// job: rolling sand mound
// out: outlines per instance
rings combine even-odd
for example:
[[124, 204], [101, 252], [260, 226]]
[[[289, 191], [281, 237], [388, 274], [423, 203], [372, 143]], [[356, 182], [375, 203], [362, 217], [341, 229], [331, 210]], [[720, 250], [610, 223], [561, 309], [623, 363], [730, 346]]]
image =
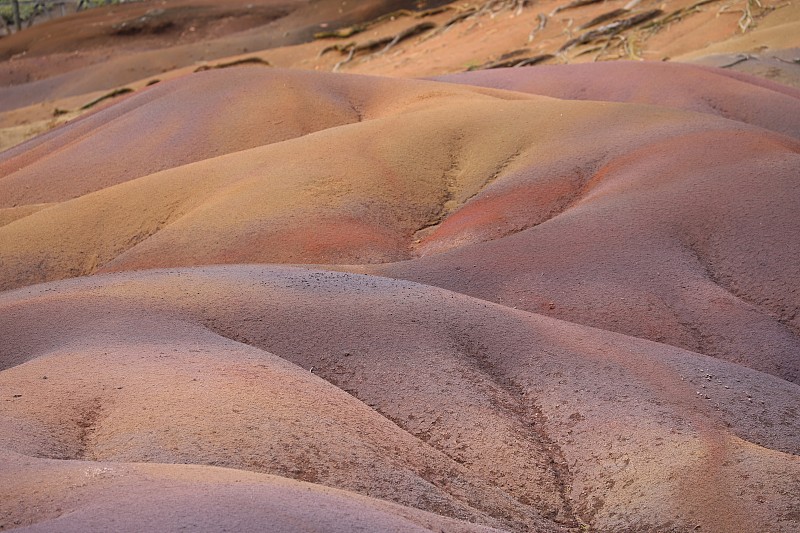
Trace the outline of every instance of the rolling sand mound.
[[[798, 68], [791, 51], [755, 46], [796, 46], [794, 8], [767, 0], [737, 4], [706, 2], [463, 2], [420, 13], [445, 2], [303, 0], [227, 3], [179, 0], [114, 6], [43, 24], [0, 41], [0, 145], [50, 130], [0, 154], [0, 528], [41, 531], [240, 530], [300, 531], [797, 532], [800, 519], [800, 92], [764, 78], [792, 79]], [[497, 69], [498, 63], [528, 58], [550, 63], [680, 55], [725, 68], [658, 62], [593, 63]], [[646, 14], [646, 18], [599, 36], [584, 33]], [[366, 73], [430, 77], [394, 79]]]
[[[579, 516], [601, 529], [694, 528], [717, 532], [737, 529], [791, 531], [798, 490], [798, 464], [788, 459], [800, 449], [797, 386], [771, 376], [693, 353], [523, 312], [431, 287], [364, 276], [285, 268], [227, 267], [128, 274], [43, 285], [3, 294], [3, 389], [14, 393], [2, 404], [3, 448], [32, 457], [97, 460], [97, 483], [116, 474], [116, 461], [218, 465], [287, 476], [356, 491], [448, 515], [513, 528], [551, 529], [537, 514], [574, 527]], [[270, 480], [247, 478], [267, 492]], [[33, 329], [36, 323], [54, 323], [52, 330]], [[765, 501], [764, 482], [776, 489]], [[166, 475], [179, 470], [152, 466]]]
[[[96, 327], [103, 316], [96, 311], [112, 312], [120, 323], [103, 325], [106, 335], [86, 335], [75, 344], [69, 342], [5, 373], [6, 387], [40, 390], [25, 395], [27, 409], [17, 410], [3, 434], [17, 436], [3, 444], [14, 451], [36, 457], [98, 461], [203, 464], [265, 472], [349, 489], [472, 520], [491, 521], [469, 505], [484, 507], [509, 518], [509, 523], [524, 523], [529, 510], [459, 466], [437, 450], [426, 447], [387, 420], [331, 384], [275, 356], [222, 338], [203, 328], [182, 322], [137, 320], [118, 307], [109, 309], [98, 302], [82, 320], [72, 323], [72, 332]], [[450, 489], [445, 491], [424, 478], [435, 471]], [[75, 387], [89, 371], [93, 377], [90, 385]], [[124, 337], [125, 328], [132, 327], [140, 334]], [[54, 400], [60, 405], [56, 412], [49, 406]], [[47, 388], [37, 387], [44, 379], [47, 375]], [[314, 437], [322, 431], [324, 439]]]
[[795, 111], [800, 100], [800, 90], [766, 80], [726, 70], [672, 63], [620, 61], [574, 65], [543, 65], [534, 69], [508, 69], [501, 73], [494, 71], [480, 71], [457, 74], [433, 78], [442, 81], [503, 89], [573, 100], [594, 100], [658, 105], [715, 115], [751, 124], [796, 137], [800, 137], [800, 120]]
[[497, 531], [370, 498], [278, 477], [217, 468], [180, 465], [106, 463], [97, 462], [38, 460], [2, 451], [3, 472], [27, 483], [5, 483], [3, 489], [4, 503], [23, 504], [7, 523], [17, 527], [16, 531], [39, 531], [78, 532], [90, 530], [140, 531], [143, 523], [158, 530], [176, 530], [190, 526], [194, 531], [249, 530], [267, 529], [278, 532], [310, 531], [315, 532], [348, 532], [375, 528], [392, 532], [412, 532], [435, 531], [472, 532]]
[[[528, 99], [526, 95], [407, 80], [328, 74], [250, 67], [202, 72], [151, 87], [109, 108], [99, 111], [3, 153], [0, 157], [0, 170], [3, 174], [2, 207], [38, 202], [62, 201], [155, 172], [214, 157], [299, 137], [318, 131], [370, 119], [412, 112], [445, 101], [447, 105], [490, 100], [484, 94], [505, 99]], [[42, 175], [52, 176], [45, 187], [38, 178]], [[147, 132], [142, 136], [131, 138], [130, 131]]]
[[333, 29], [375, 19], [401, 9], [412, 9], [420, 5], [435, 6], [445, 2], [418, 2], [411, 0], [361, 0], [349, 3], [338, 0], [238, 0], [222, 2], [210, 0], [171, 0], [167, 3], [154, 1], [144, 1], [89, 10], [71, 16], [53, 20], [0, 40], [0, 60], [8, 60], [0, 64], [0, 112], [43, 102], [107, 90], [206, 62], [250, 52], [295, 45], [313, 40], [313, 34], [324, 28]]
[[[221, 263], [270, 263], [357, 264], [402, 262], [369, 267], [369, 271], [428, 283], [478, 297], [727, 359], [795, 381], [799, 378], [798, 292], [785, 290], [800, 280], [800, 223], [792, 210], [800, 201], [798, 140], [712, 114], [633, 104], [567, 101], [520, 93], [422, 81], [388, 81], [375, 78], [247, 68], [238, 70], [230, 99], [221, 85], [232, 74], [220, 72], [198, 74], [149, 90], [8, 152], [2, 166], [13, 171], [2, 182], [6, 218], [15, 220], [0, 228], [5, 250], [1, 286], [6, 288], [96, 272]], [[793, 129], [799, 101], [788, 93], [724, 77], [740, 94], [734, 106], [744, 118], [754, 116], [744, 104], [784, 109], [786, 129]], [[715, 110], [733, 97], [723, 82], [719, 91], [692, 92], [666, 103], [690, 108], [709, 100]], [[139, 140], [125, 143], [123, 136], [157, 114], [175, 117]], [[192, 84], [204, 83], [216, 101], [205, 106], [183, 97]], [[494, 85], [503, 86], [511, 74], [497, 70]], [[602, 70], [578, 67], [579, 77], [594, 70], [602, 80], [609, 76]], [[640, 99], [607, 89], [606, 98]], [[235, 101], [230, 116], [213, 111]], [[669, 70], [694, 72], [698, 67], [669, 65]], [[161, 145], [162, 157], [146, 157]]]

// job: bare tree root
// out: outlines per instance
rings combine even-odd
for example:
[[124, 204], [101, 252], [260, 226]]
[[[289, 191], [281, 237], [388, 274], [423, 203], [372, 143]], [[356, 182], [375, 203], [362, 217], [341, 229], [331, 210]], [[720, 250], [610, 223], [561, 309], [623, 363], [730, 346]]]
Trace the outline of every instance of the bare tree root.
[[341, 38], [347, 38], [362, 32], [374, 26], [382, 23], [388, 20], [394, 20], [401, 17], [414, 16], [414, 12], [407, 10], [398, 10], [386, 14], [369, 21], [340, 29], [314, 33], [314, 39]]
[[428, 31], [436, 27], [436, 24], [431, 22], [424, 22], [409, 28], [399, 33], [388, 43], [384, 49], [379, 52], [381, 54], [388, 52], [391, 48], [400, 42]]
[[456, 15], [448, 20], [441, 26], [435, 31], [427, 36], [425, 40], [432, 38], [443, 33], [456, 24], [468, 18], [478, 10], [472, 6], [464, 11]]
[[651, 21], [642, 28], [643, 30], [647, 30], [654, 34], [667, 25], [681, 20], [685, 17], [700, 11], [700, 7], [720, 0], [701, 0], [693, 4], [684, 8], [674, 11], [659, 19]]
[[580, 35], [567, 41], [558, 51], [563, 52], [575, 46], [592, 43], [609, 36], [613, 36], [625, 30], [644, 23], [662, 15], [663, 11], [659, 9], [655, 9], [635, 15], [629, 18], [616, 21]]
[[335, 73], [344, 65], [352, 61], [359, 52], [374, 52], [378, 55], [386, 53], [393, 47], [399, 43], [417, 35], [424, 33], [436, 27], [436, 24], [432, 22], [423, 22], [404, 30], [393, 36], [389, 36], [369, 41], [359, 44], [353, 43], [343, 46], [328, 47], [321, 52], [320, 55], [328, 51], [336, 50], [342, 53], [347, 53], [347, 57], [341, 61], [337, 62], [333, 69]]
[[621, 16], [628, 14], [629, 12], [628, 10], [621, 8], [600, 15], [579, 27], [578, 30], [584, 30], [598, 25], [609, 20], [615, 19]]
[[209, 70], [226, 68], [244, 65], [254, 65], [271, 66], [271, 64], [267, 61], [258, 57], [249, 57], [247, 58], [240, 59], [229, 62], [221, 63], [213, 65], [204, 65], [197, 67], [194, 71], [195, 73]]
[[134, 92], [133, 89], [126, 87], [122, 87], [114, 90], [87, 103], [80, 107], [80, 110], [86, 110], [91, 108], [104, 100], [114, 98], [118, 96]]
[[568, 4], [556, 7], [550, 14], [550, 17], [562, 11], [590, 5], [604, 1], [605, 0], [575, 0]]
[[528, 37], [528, 43], [532, 42], [537, 34], [545, 29], [548, 19], [547, 15], [543, 14], [544, 13], [540, 13], [536, 16], [539, 22], [538, 26], [531, 30]]
[[555, 56], [551, 54], [542, 54], [533, 56], [519, 57], [519, 52], [524, 52], [528, 50], [522, 50], [505, 54], [495, 61], [489, 62], [479, 66], [471, 68], [467, 70], [483, 70], [501, 68], [514, 68], [532, 66], [539, 64], [554, 58]]

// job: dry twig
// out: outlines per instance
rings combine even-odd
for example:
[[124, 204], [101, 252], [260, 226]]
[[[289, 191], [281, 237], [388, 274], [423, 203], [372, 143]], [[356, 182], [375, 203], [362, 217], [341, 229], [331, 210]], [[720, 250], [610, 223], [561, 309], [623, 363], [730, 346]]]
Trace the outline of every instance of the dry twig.
[[447, 21], [435, 31], [428, 35], [425, 39], [426, 40], [441, 34], [446, 31], [454, 25], [468, 18], [477, 11], [475, 7], [471, 7], [456, 15]]
[[243, 65], [253, 64], [267, 66], [271, 66], [271, 64], [267, 61], [258, 57], [250, 57], [236, 60], [229, 62], [221, 63], [213, 65], [202, 65], [196, 68], [194, 72], [208, 71], [208, 70], [225, 68]]
[[487, 63], [481, 66], [473, 67], [467, 70], [478, 70], [502, 68], [506, 68], [511, 67], [516, 68], [536, 65], [556, 57], [551, 54], [542, 54], [521, 58], [518, 57], [513, 59], [499, 60]]
[[436, 24], [431, 22], [424, 22], [403, 30], [394, 36], [389, 36], [369, 41], [359, 44], [353, 43], [340, 47], [329, 47], [322, 51], [321, 54], [331, 50], [336, 50], [342, 53], [347, 53], [347, 58], [336, 63], [333, 69], [334, 72], [338, 71], [343, 65], [352, 61], [358, 52], [375, 52], [381, 54], [385, 53], [398, 43], [425, 32], [436, 27]]
[[624, 15], [628, 13], [628, 10], [624, 9], [615, 9], [615, 10], [602, 14], [598, 16], [586, 23], [580, 26], [578, 29], [581, 30], [587, 29], [612, 19], [614, 19]]
[[762, 8], [762, 5], [759, 0], [745, 0], [745, 5], [742, 16], [738, 21], [738, 25], [742, 33], [744, 33], [755, 23], [754, 19], [753, 10], [754, 5], [758, 7], [758, 8]]
[[133, 89], [127, 87], [123, 87], [114, 90], [87, 103], [80, 107], [80, 110], [86, 110], [107, 99], [115, 98], [115, 97], [133, 92]]
[[351, 26], [334, 30], [319, 32], [314, 34], [314, 39], [337, 38], [347, 38], [362, 32], [387, 20], [395, 20], [396, 18], [415, 15], [413, 12], [404, 9], [388, 13], [369, 21]]
[[556, 7], [550, 15], [551, 16], [563, 11], [602, 2], [604, 0], [573, 0], [571, 3], [564, 5]]
[[528, 43], [532, 42], [536, 35], [540, 32], [545, 29], [548, 20], [547, 15], [543, 14], [544, 13], [540, 13], [536, 16], [539, 22], [538, 26], [532, 29], [528, 37]]

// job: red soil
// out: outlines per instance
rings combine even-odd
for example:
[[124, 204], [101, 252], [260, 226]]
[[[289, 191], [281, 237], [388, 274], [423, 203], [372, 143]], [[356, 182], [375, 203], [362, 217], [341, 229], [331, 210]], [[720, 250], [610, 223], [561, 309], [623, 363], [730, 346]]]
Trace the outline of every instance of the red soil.
[[[629, 62], [555, 65], [452, 74], [481, 52], [481, 63], [519, 46], [545, 11], [550, 22], [526, 47], [525, 54], [555, 51], [587, 20], [623, 4], [616, 0], [553, 12], [558, 2], [522, 6], [497, 2], [443, 32], [405, 41], [392, 50], [360, 55], [339, 70], [437, 78], [408, 79], [321, 72], [347, 55], [320, 50], [339, 40], [308, 41], [311, 33], [373, 18], [413, 2], [261, 2], [179, 2], [143, 21], [137, 35], [109, 35], [110, 28], [148, 13], [150, 1], [94, 11], [0, 40], [0, 55], [19, 45], [27, 53], [0, 65], [0, 132], [56, 128], [0, 154], [0, 528], [44, 531], [218, 529], [294, 531], [642, 531], [795, 532], [800, 525], [800, 267], [800, 91], [737, 71], [686, 64]], [[738, 17], [704, 3], [653, 32], [640, 26], [613, 37], [647, 54], [677, 54], [733, 35]], [[761, 34], [767, 43], [784, 42], [793, 24], [773, 21], [782, 11], [765, 1], [754, 30], [719, 47]], [[368, 27], [354, 42], [390, 36], [421, 21], [409, 13]], [[307, 71], [252, 64], [194, 73], [197, 61], [233, 62], [245, 47], [249, 56]], [[78, 118], [76, 108], [126, 83], [134, 92], [104, 101]], [[564, 51], [559, 60], [591, 60], [591, 44]], [[677, 0], [658, 6], [642, 3], [631, 12], [691, 7]], [[464, 6], [426, 17], [440, 27]], [[54, 31], [80, 22], [79, 32]]]
[[[789, 518], [774, 520], [795, 503], [796, 464], [786, 454], [797, 453], [797, 385], [740, 366], [657, 344], [534, 315], [430, 287], [370, 277], [297, 269], [230, 267], [98, 277], [22, 289], [3, 295], [3, 388], [16, 396], [3, 403], [4, 447], [30, 456], [66, 459], [124, 462], [194, 463], [280, 474], [345, 488], [458, 517], [518, 529], [551, 530], [536, 514], [568, 526], [580, 517], [605, 530], [668, 523], [690, 530], [697, 523], [708, 530], [791, 528]], [[757, 503], [767, 478], [775, 490], [791, 496]], [[730, 511], [721, 519], [715, 510], [722, 505]], [[43, 321], [55, 325], [49, 330], [37, 328]]]

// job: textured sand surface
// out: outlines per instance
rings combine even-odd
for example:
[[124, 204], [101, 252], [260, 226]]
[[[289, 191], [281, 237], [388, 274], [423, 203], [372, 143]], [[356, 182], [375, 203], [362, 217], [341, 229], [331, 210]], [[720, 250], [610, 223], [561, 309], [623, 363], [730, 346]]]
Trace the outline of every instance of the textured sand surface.
[[453, 520], [354, 494], [272, 476], [206, 466], [134, 464], [35, 459], [4, 451], [1, 461], [5, 472], [24, 479], [25, 483], [5, 484], [4, 495], [7, 508], [18, 506], [18, 511], [6, 513], [16, 531], [141, 531], [143, 527], [164, 531], [186, 529], [197, 531], [245, 530], [343, 532], [375, 530], [398, 532], [413, 531], [489, 532], [497, 530]]
[[[550, 530], [540, 515], [574, 527], [577, 515], [600, 529], [690, 528], [792, 531], [798, 491], [798, 385], [736, 365], [670, 347], [531, 314], [431, 287], [367, 276], [271, 267], [220, 267], [96, 277], [12, 291], [3, 295], [3, 390], [10, 393], [2, 404], [3, 448], [32, 457], [112, 462], [185, 463], [213, 465], [282, 475], [356, 491], [451, 516], [516, 529]], [[763, 483], [774, 487], [764, 502]], [[45, 332], [35, 325], [53, 323]]]
[[[151, 83], [182, 76], [200, 67], [254, 58], [278, 67], [406, 77], [433, 76], [531, 59], [550, 64], [578, 63], [624, 59], [666, 61], [673, 59], [703, 61], [705, 56], [734, 55], [718, 65], [751, 72], [786, 83], [800, 77], [800, 66], [793, 56], [783, 56], [783, 50], [800, 47], [798, 3], [793, 0], [728, 1], [656, 0], [590, 2], [491, 0], [444, 1], [378, 0], [343, 2], [336, 0], [274, 0], [218, 2], [207, 0], [148, 0], [87, 11], [76, 16], [46, 22], [0, 41], [0, 149], [8, 148], [83, 112], [80, 107], [118, 88], [141, 90]], [[387, 48], [393, 39], [422, 24], [426, 29]], [[752, 70], [754, 56], [772, 62], [761, 70]], [[341, 38], [314, 36], [334, 31], [343, 31]], [[348, 59], [348, 46], [365, 47]]]
[[[366, 271], [420, 281], [482, 298], [727, 359], [794, 381], [798, 380], [798, 292], [790, 289], [800, 277], [800, 222], [793, 212], [800, 200], [798, 140], [743, 123], [763, 121], [761, 109], [775, 110], [775, 129], [798, 132], [798, 91], [742, 75], [701, 67], [715, 82], [704, 92], [688, 81], [699, 66], [611, 64], [465, 74], [448, 79], [525, 89], [528, 93], [496, 91], [459, 84], [257, 69], [202, 72], [158, 86], [5, 153], [2, 201], [7, 218], [21, 217], [0, 228], [5, 244], [0, 284], [4, 288], [97, 272], [221, 263], [385, 264]], [[625, 84], [597, 83], [593, 97], [624, 103], [562, 101], [529, 93], [538, 89], [572, 98], [594, 79], [612, 80], [623, 70], [652, 70], [673, 80], [672, 98], [657, 107], [646, 107], [658, 98], [642, 89], [632, 93]], [[143, 138], [126, 143], [123, 136], [156, 115], [168, 118]], [[188, 91], [218, 99], [202, 113], [193, 113]], [[559, 82], [573, 68], [572, 84]], [[558, 244], [570, 241], [570, 254]], [[233, 78], [233, 89], [220, 89]]]
[[[0, 150], [0, 180], [0, 530], [65, 531], [267, 531], [798, 532], [800, 523], [800, 99], [796, 5], [770, 2], [564, 2], [248, 1], [173, 0], [163, 4], [147, 1], [91, 10], [0, 39]], [[593, 28], [650, 12], [648, 21], [569, 45]], [[497, 61], [550, 54], [541, 66], [494, 69]], [[365, 53], [324, 48], [385, 39]], [[423, 22], [426, 29], [387, 48], [393, 37]], [[316, 32], [349, 29], [349, 37], [313, 39]], [[81, 109], [119, 87], [127, 90]]]

